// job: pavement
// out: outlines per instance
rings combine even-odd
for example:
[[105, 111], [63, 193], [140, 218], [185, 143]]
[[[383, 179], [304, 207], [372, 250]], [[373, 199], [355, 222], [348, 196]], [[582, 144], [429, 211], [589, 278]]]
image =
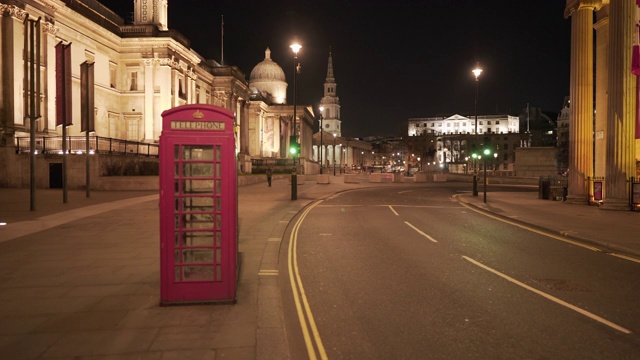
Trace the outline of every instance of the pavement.
[[[274, 180], [270, 189], [265, 182], [239, 187], [239, 251], [240, 269], [236, 304], [225, 304], [160, 307], [158, 192], [92, 192], [87, 199], [85, 191], [69, 191], [67, 203], [63, 203], [62, 190], [37, 189], [35, 199], [36, 210], [30, 211], [29, 189], [0, 189], [0, 223], [5, 222], [0, 228], [0, 359], [216, 359], [251, 360], [290, 359], [276, 269], [281, 240], [290, 221], [307, 205], [314, 201], [345, 190], [376, 186], [414, 186], [410, 184], [372, 184], [362, 177], [359, 183], [345, 184], [341, 176], [332, 177], [329, 185], [308, 181], [298, 186], [298, 201], [290, 201], [290, 185], [287, 180]], [[587, 244], [606, 252], [614, 252], [630, 259], [640, 259], [640, 212], [602, 210], [598, 207], [537, 199], [538, 192], [492, 192], [490, 185], [485, 204], [482, 195], [474, 197], [469, 193], [457, 194], [456, 199], [467, 207], [536, 231], [544, 231], [580, 244]]]

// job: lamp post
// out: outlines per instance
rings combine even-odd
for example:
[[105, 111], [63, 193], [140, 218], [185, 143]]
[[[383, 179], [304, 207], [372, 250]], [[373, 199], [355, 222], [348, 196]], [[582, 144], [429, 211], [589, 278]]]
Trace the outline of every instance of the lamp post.
[[[300, 67], [297, 61], [297, 54], [301, 47], [298, 43], [293, 43], [290, 47], [294, 53], [294, 75], [293, 104], [293, 138], [295, 142], [294, 146], [298, 147], [299, 142], [298, 140], [296, 124], [297, 90], [297, 74], [300, 69]], [[297, 154], [293, 154], [293, 166], [291, 178], [291, 200], [297, 200], [297, 176], [296, 163], [295, 159]]]
[[336, 149], [336, 138], [337, 134], [335, 133], [332, 135], [334, 136], [333, 151], [333, 174], [335, 177], [336, 173], [336, 153], [335, 155]]
[[482, 155], [483, 165], [484, 178], [483, 191], [483, 202], [486, 203], [487, 197], [487, 182], [486, 165], [487, 159], [491, 154], [491, 149], [485, 148], [483, 151], [483, 157]]
[[[474, 135], [476, 139], [475, 142], [477, 145], [478, 131], [478, 103], [479, 81], [479, 77], [483, 71], [480, 67], [478, 62], [475, 69], [471, 71], [474, 74], [476, 83], [475, 102], [475, 126]], [[474, 166], [473, 185], [473, 196], [478, 196], [477, 179], [477, 166]]]
[[320, 144], [320, 152], [319, 150], [320, 158], [320, 174], [322, 174], [322, 170], [323, 166], [324, 163], [322, 149], [323, 151], [323, 125], [322, 127], [323, 121], [323, 114], [324, 108], [325, 107], [321, 106], [319, 107], [320, 113], [320, 137], [321, 135]]

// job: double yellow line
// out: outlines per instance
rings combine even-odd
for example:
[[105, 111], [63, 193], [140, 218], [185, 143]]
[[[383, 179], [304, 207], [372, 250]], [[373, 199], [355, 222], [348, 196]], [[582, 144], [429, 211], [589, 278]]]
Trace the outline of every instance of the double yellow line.
[[296, 222], [291, 232], [288, 253], [288, 270], [293, 296], [305, 343], [310, 360], [315, 360], [319, 358], [323, 360], [328, 359], [308, 302], [301, 279], [299, 274], [297, 258], [297, 241], [299, 228], [309, 212], [323, 200], [318, 200], [306, 209], [303, 212]]

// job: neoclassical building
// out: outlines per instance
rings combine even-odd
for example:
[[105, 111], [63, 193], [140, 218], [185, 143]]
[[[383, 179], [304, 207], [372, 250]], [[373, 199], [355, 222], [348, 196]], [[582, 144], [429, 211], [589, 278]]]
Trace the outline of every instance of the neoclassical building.
[[[0, 92], [0, 146], [2, 158], [0, 162], [0, 186], [23, 186], [7, 176], [20, 170], [20, 166], [13, 164], [14, 149], [19, 139], [27, 141], [34, 127], [38, 146], [44, 143], [55, 146], [56, 142], [48, 140], [61, 137], [63, 127], [56, 124], [56, 44], [68, 45], [71, 52], [71, 125], [66, 128], [67, 136], [82, 136], [80, 99], [81, 93], [80, 65], [88, 62], [94, 67], [94, 109], [95, 127], [90, 136], [142, 144], [157, 144], [162, 128], [161, 113], [167, 109], [186, 104], [212, 104], [235, 112], [238, 170], [250, 174], [254, 157], [287, 158], [288, 136], [293, 134], [293, 107], [286, 104], [286, 81], [281, 68], [277, 78], [264, 79], [274, 74], [265, 71], [264, 60], [251, 75], [251, 82], [247, 81], [243, 72], [235, 66], [224, 66], [214, 60], [205, 59], [192, 48], [189, 40], [167, 23], [169, 9], [167, 0], [134, 0], [133, 24], [129, 25], [119, 16], [98, 2], [93, 0], [0, 0], [1, 87]], [[299, 106], [297, 133], [301, 139], [302, 157], [312, 157], [313, 113], [304, 106]], [[313, 171], [313, 165], [301, 161], [302, 171]], [[40, 154], [52, 149], [41, 148]], [[28, 71], [35, 69], [33, 77]]]
[[456, 114], [448, 117], [410, 118], [408, 122], [408, 136], [415, 136], [431, 134], [436, 135], [467, 134], [475, 134], [477, 129], [477, 134], [498, 134], [519, 133], [519, 117], [507, 115], [488, 115], [478, 116], [478, 125], [475, 124], [475, 118], [470, 118]]
[[627, 209], [631, 190], [629, 179], [639, 177], [638, 164], [640, 160], [640, 139], [636, 138], [638, 79], [632, 72], [632, 53], [638, 20], [636, 0], [567, 0], [564, 16], [571, 21], [570, 97], [569, 126], [569, 144], [568, 201], [583, 203], [593, 200], [593, 187], [589, 179], [596, 177], [604, 178], [604, 209]]

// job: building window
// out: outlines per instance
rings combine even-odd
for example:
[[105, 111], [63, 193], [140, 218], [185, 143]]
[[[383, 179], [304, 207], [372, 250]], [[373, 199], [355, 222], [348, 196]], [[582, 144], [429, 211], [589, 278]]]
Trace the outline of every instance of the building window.
[[487, 121], [487, 125], [491, 125], [491, 121]]
[[138, 119], [132, 119], [128, 121], [127, 126], [127, 139], [129, 140], [133, 140], [137, 141], [140, 140], [139, 137], [139, 128], [138, 123], [139, 123]]
[[138, 89], [138, 72], [136, 71], [131, 71], [129, 74], [130, 85], [129, 90], [132, 91], [137, 91]]
[[117, 64], [115, 63], [111, 62], [109, 63], [110, 75], [110, 87], [114, 89], [116, 88], [117, 70]]

